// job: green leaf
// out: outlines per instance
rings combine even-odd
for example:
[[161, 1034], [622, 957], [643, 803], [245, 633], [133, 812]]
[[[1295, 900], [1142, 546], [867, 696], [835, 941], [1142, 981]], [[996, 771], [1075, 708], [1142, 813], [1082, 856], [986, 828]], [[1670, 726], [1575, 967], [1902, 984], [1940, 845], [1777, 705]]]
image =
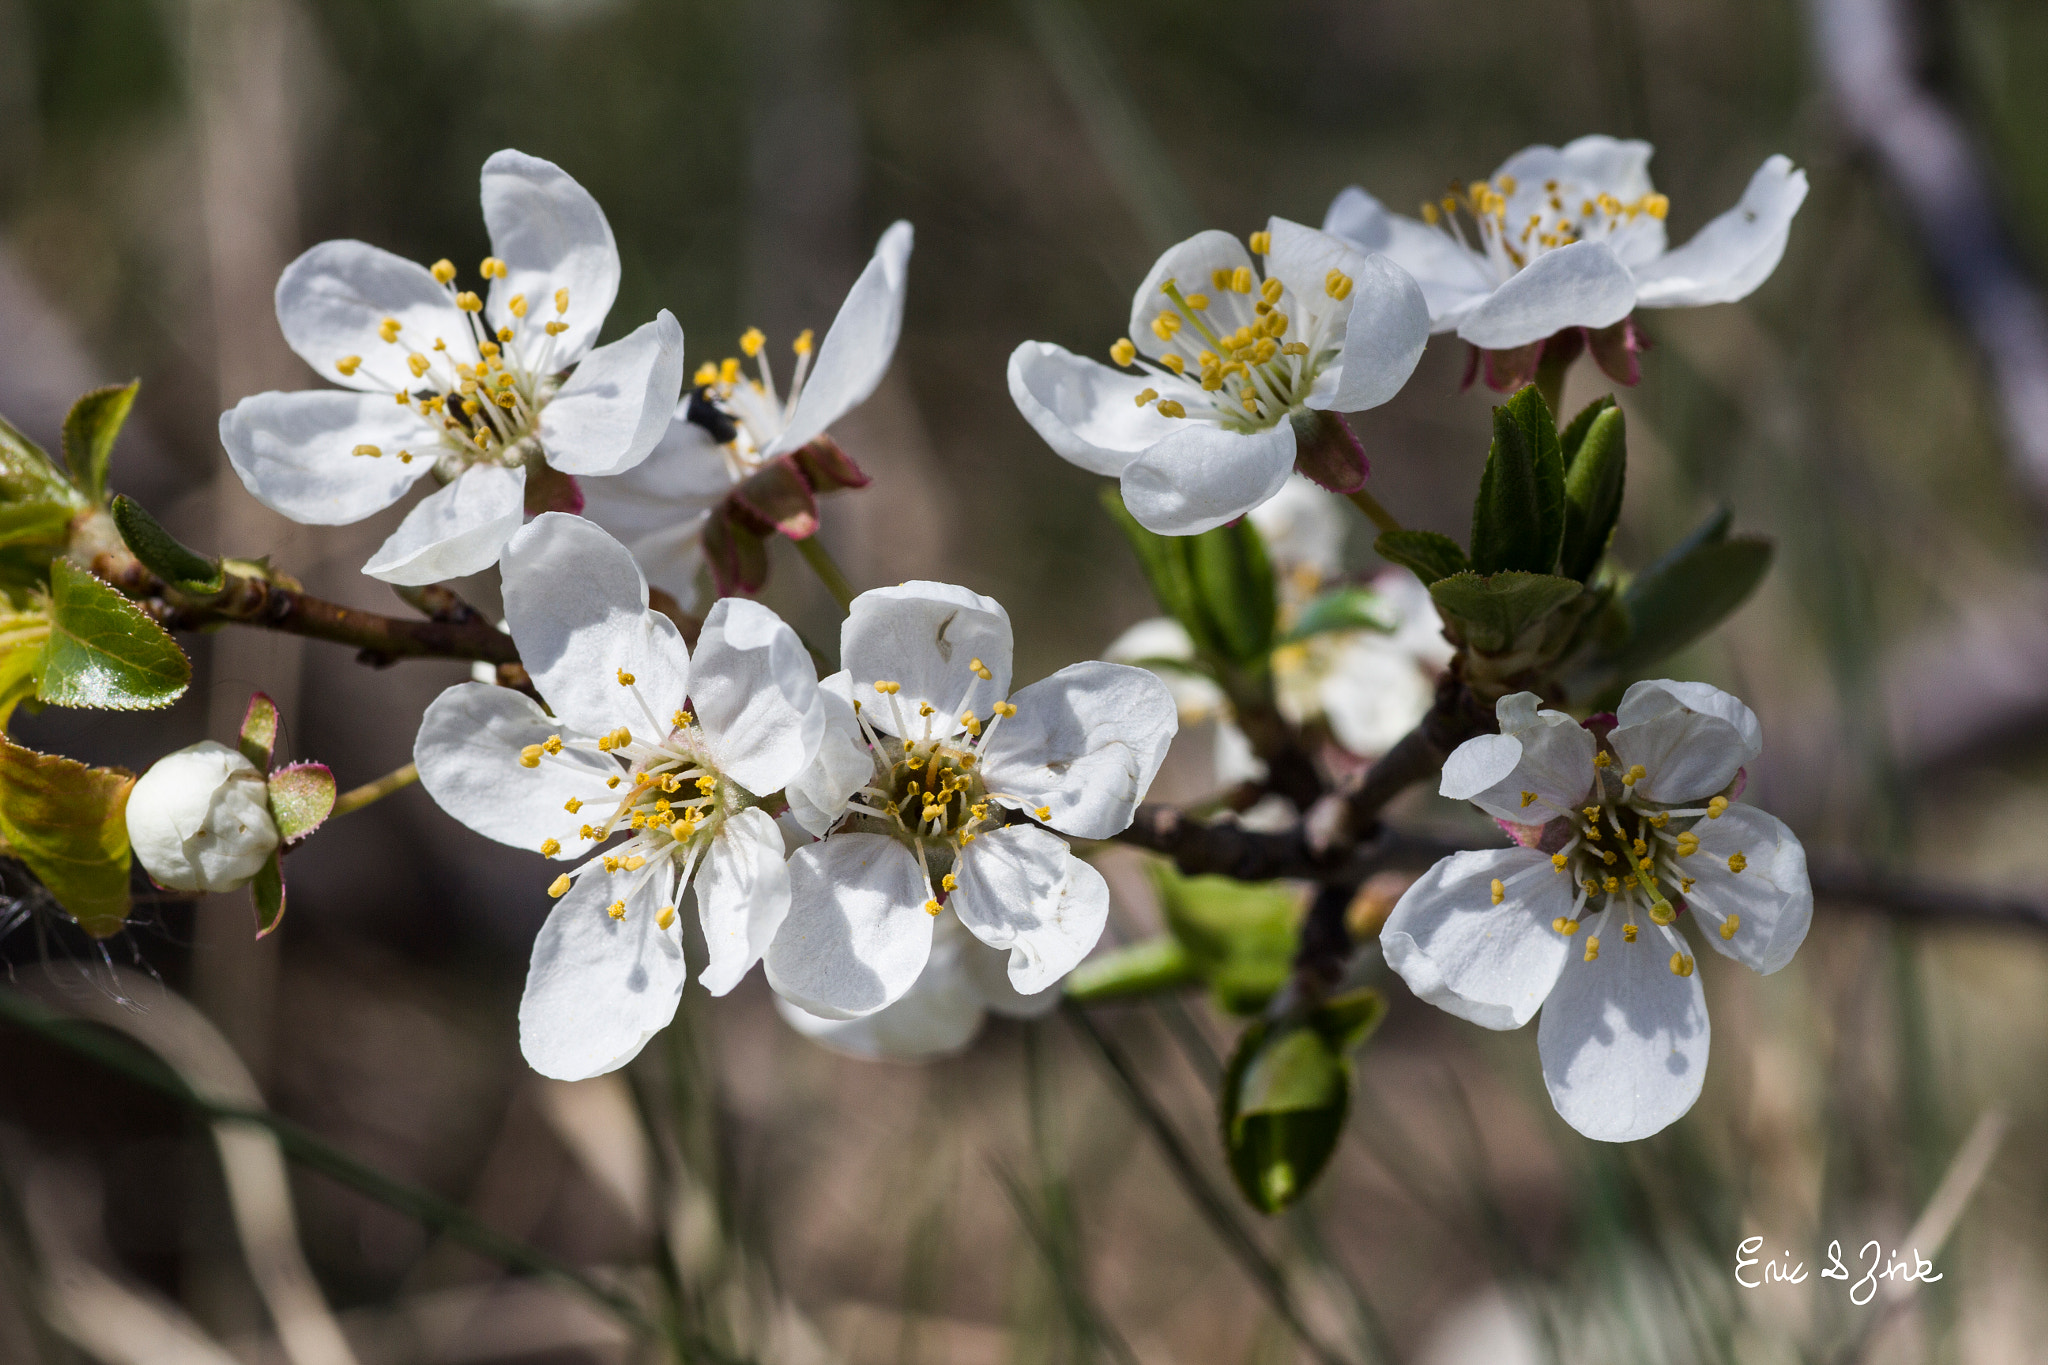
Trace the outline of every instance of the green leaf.
[[1387, 1001], [1377, 990], [1362, 988], [1328, 1000], [1311, 1012], [1310, 1021], [1339, 1051], [1347, 1053], [1362, 1045], [1387, 1014]]
[[1273, 647], [1277, 616], [1277, 591], [1272, 567], [1260, 534], [1247, 517], [1186, 539], [1189, 564], [1200, 608], [1227, 657], [1237, 664], [1262, 659]]
[[1234, 1050], [1219, 1089], [1220, 1115], [1229, 1168], [1240, 1191], [1254, 1207], [1268, 1214], [1279, 1212], [1305, 1194], [1328, 1163], [1342, 1135], [1349, 1104], [1350, 1079], [1347, 1059], [1317, 1028], [1303, 1023], [1277, 1031], [1263, 1020], [1249, 1027]]
[[1468, 571], [1440, 580], [1429, 589], [1439, 610], [1464, 642], [1484, 654], [1508, 653], [1553, 612], [1585, 592], [1578, 580], [1543, 574], [1504, 572], [1486, 577]]
[[259, 691], [252, 694], [239, 732], [238, 746], [242, 754], [261, 772], [268, 773], [279, 727], [279, 713], [275, 703], [268, 695]]
[[[1604, 408], [1599, 403], [1589, 406], [1566, 436], [1575, 435], [1565, 481], [1565, 532], [1558, 570], [1561, 575], [1585, 582], [1592, 576], [1606, 552], [1621, 511], [1626, 461], [1624, 413], [1608, 399]], [[1585, 421], [1588, 412], [1593, 414], [1592, 421]]]
[[24, 583], [40, 581], [50, 558], [64, 550], [72, 518], [88, 504], [47, 455], [34, 441], [0, 418], [0, 548], [10, 549], [7, 578]]
[[1669, 556], [1633, 580], [1622, 600], [1631, 628], [1625, 644], [1606, 662], [1615, 675], [1625, 678], [1652, 669], [1717, 626], [1744, 602], [1767, 574], [1774, 551], [1769, 541], [1753, 537], [1736, 537], [1693, 544], [1675, 558]]
[[281, 874], [280, 850], [274, 850], [249, 884], [257, 922], [257, 939], [266, 936], [278, 927], [285, 909], [286, 893]]
[[1427, 585], [1449, 576], [1470, 570], [1471, 565], [1465, 553], [1451, 537], [1435, 532], [1420, 530], [1400, 530], [1382, 533], [1375, 542], [1375, 551], [1384, 559], [1411, 569]]
[[90, 391], [75, 402], [62, 427], [63, 447], [74, 482], [93, 504], [99, 504], [105, 500], [107, 473], [115, 441], [127, 418], [139, 388], [139, 380], [123, 386], [112, 386]]
[[24, 863], [89, 935], [104, 938], [121, 930], [129, 908], [128, 884], [131, 855], [125, 821], [125, 808], [135, 777], [120, 769], [94, 768], [62, 756], [40, 754], [0, 737], [0, 829], [12, 853]]
[[1556, 564], [1564, 533], [1564, 469], [1553, 417], [1537, 389], [1530, 384], [1493, 411], [1494, 437], [1474, 507], [1471, 540], [1472, 567], [1482, 575], [1514, 570], [1548, 575]]
[[290, 765], [270, 774], [268, 781], [268, 804], [282, 841], [287, 845], [303, 840], [315, 830], [332, 814], [338, 788], [331, 772], [324, 764], [309, 762]]
[[111, 514], [125, 544], [140, 562], [160, 579], [178, 590], [197, 596], [210, 596], [220, 592], [224, 584], [224, 572], [218, 561], [206, 559], [182, 544], [159, 524], [141, 505], [125, 495], [118, 495], [113, 500]]
[[1279, 643], [1294, 643], [1312, 636], [1333, 631], [1366, 630], [1388, 633], [1395, 627], [1379, 595], [1369, 588], [1355, 585], [1342, 587], [1320, 595], [1306, 605], [1293, 626]]
[[1568, 477], [1591, 426], [1604, 412], [1616, 407], [1616, 401], [1611, 393], [1596, 399], [1581, 410], [1559, 434], [1560, 450], [1566, 473]]
[[126, 710], [165, 707], [187, 690], [192, 665], [165, 631], [114, 588], [63, 558], [51, 562], [51, 630], [37, 674], [37, 699], [69, 707]]
[[1220, 1007], [1233, 1013], [1252, 1013], [1263, 1007], [1287, 980], [1296, 946], [1301, 904], [1299, 894], [1279, 884], [1244, 883], [1220, 876], [1184, 877], [1165, 863], [1147, 864], [1169, 930], [1189, 954], [1194, 976], [1208, 984]]
[[1198, 599], [1184, 537], [1163, 537], [1144, 528], [1128, 511], [1115, 488], [1105, 487], [1101, 496], [1102, 505], [1123, 531], [1136, 554], [1151, 591], [1160, 607], [1188, 630], [1198, 652], [1213, 655], [1223, 652], [1198, 605]]
[[1194, 958], [1183, 943], [1169, 935], [1134, 943], [1089, 958], [1066, 977], [1064, 992], [1067, 997], [1083, 1003], [1151, 994], [1200, 981]]

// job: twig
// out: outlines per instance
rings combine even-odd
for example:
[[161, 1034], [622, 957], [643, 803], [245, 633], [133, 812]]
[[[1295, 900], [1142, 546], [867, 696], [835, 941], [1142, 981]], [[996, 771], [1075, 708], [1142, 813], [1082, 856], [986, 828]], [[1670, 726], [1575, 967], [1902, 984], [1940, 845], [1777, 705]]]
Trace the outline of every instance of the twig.
[[362, 808], [417, 782], [420, 776], [416, 765], [409, 762], [391, 773], [343, 793], [336, 800], [331, 816], [340, 816]]
[[848, 611], [856, 593], [835, 560], [814, 534], [794, 542], [800, 554], [832, 596], [842, 612]]
[[1842, 861], [1829, 860], [1812, 863], [1809, 871], [1816, 896], [1870, 909], [1896, 920], [1929, 925], [2002, 925], [2048, 931], [2048, 903], [2019, 896], [1918, 880]]
[[352, 646], [361, 651], [362, 661], [380, 666], [404, 658], [462, 659], [504, 665], [520, 662], [511, 637], [480, 619], [418, 621], [389, 617], [345, 607], [274, 582], [229, 573], [220, 593], [201, 599], [176, 591], [126, 554], [103, 553], [95, 559], [92, 572], [134, 598], [166, 629], [190, 631], [223, 624], [247, 625]]

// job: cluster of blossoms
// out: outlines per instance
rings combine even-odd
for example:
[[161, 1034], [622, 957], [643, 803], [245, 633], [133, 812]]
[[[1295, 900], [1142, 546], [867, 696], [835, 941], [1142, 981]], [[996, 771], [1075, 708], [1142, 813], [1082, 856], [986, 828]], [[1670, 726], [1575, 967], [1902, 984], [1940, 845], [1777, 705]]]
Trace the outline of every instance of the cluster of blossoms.
[[[231, 462], [256, 498], [302, 523], [352, 523], [392, 505], [428, 472], [436, 482], [364, 568], [394, 585], [423, 585], [500, 566], [506, 622], [533, 694], [483, 679], [447, 689], [425, 712], [414, 751], [421, 782], [446, 812], [487, 837], [561, 861], [519, 1012], [524, 1055], [547, 1076], [583, 1078], [624, 1065], [672, 1018], [687, 980], [686, 917], [703, 936], [705, 990], [728, 993], [760, 962], [786, 1019], [807, 1035], [857, 1056], [928, 1056], [965, 1046], [986, 1014], [1036, 1015], [1103, 933], [1110, 892], [1068, 839], [1106, 840], [1128, 827], [1182, 721], [1218, 721], [1217, 780], [1256, 781], [1263, 772], [1184, 628], [1165, 618], [1140, 623], [1107, 652], [1012, 693], [1011, 624], [998, 602], [962, 587], [918, 580], [852, 598], [829, 677], [790, 627], [758, 601], [768, 537], [814, 535], [820, 494], [868, 482], [828, 432], [882, 382], [901, 332], [912, 229], [890, 226], [821, 342], [802, 331], [784, 384], [760, 330], [686, 380], [682, 330], [667, 312], [604, 347], [595, 343], [620, 284], [618, 247], [595, 200], [551, 163], [505, 150], [483, 166], [484, 294], [462, 288], [451, 261], [422, 267], [356, 241], [326, 242], [294, 261], [277, 285], [277, 315], [291, 348], [339, 388], [251, 396], [220, 419]], [[1634, 309], [1736, 301], [1760, 285], [1780, 259], [1807, 181], [1783, 156], [1765, 162], [1736, 206], [1671, 251], [1645, 143], [1590, 137], [1524, 152], [1403, 219], [1356, 187], [1337, 196], [1320, 230], [1275, 217], [1246, 241], [1210, 230], [1168, 249], [1140, 285], [1109, 365], [1031, 340], [1009, 356], [1008, 387], [1020, 414], [1063, 459], [1119, 481], [1125, 507], [1154, 534], [1194, 536], [1250, 515], [1277, 570], [1283, 627], [1341, 578], [1344, 528], [1329, 492], [1362, 496], [1367, 457], [1340, 415], [1385, 404], [1405, 386], [1433, 332], [1456, 332], [1500, 389], [1589, 351], [1615, 379], [1636, 381]], [[1801, 845], [1781, 823], [1737, 801], [1761, 739], [1747, 707], [1705, 684], [1658, 681], [1631, 686], [1615, 714], [1579, 722], [1523, 691], [1498, 702], [1498, 732], [1467, 741], [1443, 767], [1442, 792], [1495, 816], [1514, 847], [1447, 857], [1403, 895], [1380, 936], [1386, 962], [1421, 997], [1488, 1028], [1517, 1028], [1537, 1013], [1545, 1079], [1560, 1114], [1586, 1135], [1620, 1141], [1656, 1132], [1692, 1105], [1707, 1063], [1708, 1018], [1682, 920], [1695, 919], [1709, 945], [1762, 973], [1784, 967], [1804, 935], [1812, 904]], [[1287, 723], [1334, 740], [1326, 767], [1371, 761], [1422, 720], [1453, 657], [1429, 590], [1403, 570], [1373, 580], [1380, 627], [1326, 630], [1271, 649], [1272, 702]], [[128, 818], [136, 853], [165, 886], [211, 891], [245, 883], [280, 847], [259, 771], [235, 751], [207, 743], [168, 757], [135, 787]], [[716, 591], [692, 645], [682, 631], [707, 575]]]

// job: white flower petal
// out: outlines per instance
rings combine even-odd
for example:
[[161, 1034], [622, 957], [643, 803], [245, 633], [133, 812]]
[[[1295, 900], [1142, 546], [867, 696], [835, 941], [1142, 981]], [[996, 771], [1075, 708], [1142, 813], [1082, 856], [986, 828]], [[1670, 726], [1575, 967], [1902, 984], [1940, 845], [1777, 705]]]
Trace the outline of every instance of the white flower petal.
[[1655, 149], [1647, 141], [1617, 139], [1600, 133], [1578, 137], [1561, 148], [1538, 144], [1521, 150], [1504, 161], [1492, 176], [1496, 185], [1504, 175], [1518, 180], [1517, 195], [1533, 190], [1539, 196], [1544, 193], [1543, 182], [1552, 179], [1577, 182], [1580, 191], [1606, 192], [1626, 201], [1637, 199], [1653, 189], [1646, 169]]
[[[678, 928], [659, 929], [656, 917], [673, 881], [671, 872], [606, 874], [595, 868], [583, 874], [555, 906], [535, 941], [519, 1015], [521, 1049], [530, 1066], [542, 1075], [561, 1080], [581, 1080], [617, 1069], [633, 1058], [673, 1017], [688, 975]], [[621, 898], [627, 903], [624, 916], [612, 919], [607, 907]]]
[[1565, 328], [1576, 326], [1602, 328], [1626, 318], [1636, 301], [1632, 275], [1613, 250], [1603, 242], [1590, 240], [1573, 243], [1545, 253], [1509, 278], [1485, 300], [1463, 315], [1456, 332], [1463, 339], [1484, 349], [1510, 349], [1542, 340]]
[[1122, 496], [1133, 517], [1148, 529], [1163, 535], [1193, 535], [1230, 522], [1271, 498], [1284, 486], [1295, 461], [1296, 446], [1293, 428], [1287, 421], [1248, 435], [1183, 418], [1173, 433], [1139, 454], [1121, 470]]
[[[486, 310], [493, 330], [520, 324], [507, 306], [514, 296], [526, 296], [530, 318], [563, 321], [567, 329], [553, 340], [553, 368], [565, 368], [589, 351], [616, 297], [621, 266], [614, 236], [597, 201], [569, 175], [550, 162], [510, 149], [494, 153], [481, 168], [481, 201], [494, 255], [506, 261], [507, 275], [491, 283]], [[557, 289], [569, 290], [569, 311], [558, 315], [553, 301]]]
[[1737, 206], [1708, 223], [1685, 245], [1635, 270], [1640, 307], [1688, 306], [1730, 302], [1746, 297], [1772, 273], [1785, 250], [1791, 222], [1809, 191], [1805, 172], [1793, 169], [1789, 159], [1779, 154], [1768, 159], [1753, 176]]
[[1210, 678], [1182, 668], [1152, 668], [1148, 660], [1193, 660], [1193, 644], [1184, 626], [1168, 616], [1141, 621], [1123, 632], [1104, 651], [1105, 660], [1147, 668], [1166, 685], [1177, 707], [1180, 723], [1185, 726], [1218, 716], [1227, 709], [1226, 699], [1220, 687]]
[[1171, 279], [1186, 294], [1212, 294], [1212, 277], [1217, 270], [1232, 271], [1254, 265], [1245, 243], [1225, 231], [1210, 229], [1172, 246], [1160, 257], [1134, 294], [1128, 334], [1140, 352], [1155, 359], [1174, 349], [1159, 341], [1151, 325], [1162, 312], [1176, 311], [1161, 287]]
[[[501, 556], [506, 619], [524, 665], [555, 715], [589, 734], [600, 734], [622, 724], [632, 729], [651, 727], [665, 733], [673, 711], [681, 707], [689, 689], [689, 655], [679, 632], [668, 618], [647, 608], [646, 584], [627, 550], [601, 529], [581, 517], [546, 512], [514, 535]], [[635, 676], [634, 689], [623, 688], [617, 678], [620, 671]]]
[[523, 522], [525, 470], [491, 465], [473, 467], [417, 504], [362, 569], [369, 576], [398, 585], [426, 585], [476, 573], [497, 562], [501, 549]]
[[159, 884], [176, 890], [222, 892], [240, 888], [259, 872], [279, 844], [279, 835], [268, 808], [265, 778], [244, 754], [208, 739], [162, 757], [132, 785], [126, 804], [125, 823], [134, 856]]
[[916, 860], [904, 845], [881, 835], [848, 832], [798, 850], [790, 859], [791, 909], [764, 958], [771, 988], [810, 1014], [845, 1020], [871, 1014], [901, 998], [918, 979], [931, 950], [934, 920], [922, 907], [929, 894]]
[[543, 758], [538, 767], [524, 768], [519, 761], [522, 749], [564, 733], [563, 726], [520, 691], [471, 681], [446, 688], [425, 711], [412, 753], [424, 788], [444, 811], [480, 834], [511, 846], [537, 851], [549, 837], [564, 845], [555, 856], [569, 860], [586, 855], [589, 849], [575, 834], [591, 817], [571, 814], [565, 804], [572, 799], [609, 809], [617, 799], [604, 782], [620, 771], [618, 763], [584, 749], [568, 748]]
[[765, 952], [789, 912], [791, 878], [785, 861], [783, 837], [773, 818], [756, 806], [730, 815], [717, 833], [693, 882], [709, 959], [699, 981], [711, 995], [722, 996], [734, 988]]
[[656, 318], [626, 336], [588, 353], [556, 396], [541, 409], [539, 435], [549, 464], [571, 475], [617, 475], [646, 459], [667, 432], [683, 386], [684, 338], [677, 320], [664, 308]]
[[[1579, 940], [1556, 932], [1552, 920], [1570, 913], [1576, 890], [1569, 876], [1555, 871], [1548, 856], [1530, 848], [1462, 852], [1439, 861], [1404, 893], [1381, 931], [1381, 946], [1387, 962], [1418, 997], [1460, 1017], [1492, 1029], [1518, 1029], [1537, 1013]], [[1505, 895], [1499, 906], [1492, 902], [1491, 885], [1502, 881]]]
[[[1684, 898], [1697, 909], [1701, 934], [1713, 948], [1765, 975], [1786, 966], [1808, 933], [1814, 900], [1803, 846], [1790, 829], [1774, 817], [1749, 805], [1730, 805], [1718, 818], [1697, 820], [1691, 831], [1700, 837], [1698, 851], [1678, 862], [1684, 873], [1697, 881]], [[1739, 926], [1731, 938], [1723, 939], [1718, 924], [1731, 914], [1739, 916]], [[1745, 862], [1742, 872], [1733, 871], [1729, 859], [1739, 853]]]
[[1284, 574], [1300, 569], [1311, 573], [1319, 580], [1336, 576], [1343, 569], [1343, 547], [1350, 523], [1337, 498], [1304, 476], [1292, 475], [1273, 498], [1248, 513], [1276, 569]]
[[586, 500], [583, 513], [630, 547], [635, 541], [670, 531], [693, 515], [713, 509], [730, 492], [737, 480], [725, 450], [704, 427], [676, 414], [647, 458], [619, 475], [578, 479]]
[[[959, 968], [988, 1012], [1012, 1019], [1041, 1018], [1058, 1008], [1062, 992], [1054, 986], [1028, 994], [1019, 991], [1010, 976], [1009, 966], [1012, 954], [1008, 951], [990, 947], [961, 927], [957, 932]], [[942, 931], [947, 919], [958, 926], [957, 915], [942, 920]], [[1080, 866], [1090, 866], [1076, 859]]]
[[1567, 814], [1582, 804], [1593, 783], [1596, 741], [1576, 720], [1563, 712], [1538, 709], [1535, 694], [1524, 692], [1501, 698], [1496, 707], [1502, 733], [1476, 737], [1459, 746], [1444, 764], [1439, 793], [1451, 799], [1471, 801], [1492, 816], [1528, 824]]
[[1149, 671], [1114, 663], [1091, 661], [1071, 665], [1013, 695], [1016, 713], [1003, 719], [980, 752], [986, 783], [1004, 806], [1028, 810], [1053, 828], [1079, 838], [1108, 839], [1128, 827], [1178, 728], [1178, 711], [1168, 687]]
[[982, 835], [962, 849], [955, 868], [959, 884], [948, 903], [975, 936], [991, 947], [1010, 950], [1008, 977], [1018, 992], [1029, 995], [1048, 989], [1080, 962], [1097, 944], [1106, 921], [1109, 897], [1106, 882], [1092, 866], [1073, 856], [1065, 841], [1047, 831], [1027, 826], [1008, 826]]
[[1161, 416], [1154, 407], [1137, 405], [1136, 396], [1154, 383], [1148, 376], [1117, 370], [1051, 343], [1028, 341], [1019, 345], [1010, 357], [1007, 374], [1010, 393], [1021, 414], [1046, 443], [1065, 460], [1091, 472], [1116, 477], [1138, 454], [1184, 428], [1186, 422]]
[[924, 1061], [957, 1053], [969, 1045], [983, 1024], [984, 1006], [976, 984], [962, 968], [962, 955], [966, 950], [1001, 963], [1003, 958], [971, 938], [950, 916], [939, 920], [930, 957], [918, 979], [901, 999], [877, 1012], [852, 1020], [825, 1019], [808, 1013], [778, 995], [775, 1002], [779, 1014], [797, 1031], [830, 1049], [863, 1060]]
[[[327, 381], [350, 388], [379, 393], [394, 407], [393, 394], [418, 385], [406, 364], [408, 354], [430, 352], [436, 338], [464, 346], [471, 335], [467, 321], [450, 296], [425, 267], [357, 240], [335, 240], [318, 244], [295, 259], [282, 273], [274, 294], [278, 321], [289, 346]], [[379, 330], [387, 318], [400, 322], [399, 339], [387, 342]], [[359, 363], [346, 375], [336, 363], [353, 356]]]
[[1322, 230], [1346, 240], [1362, 251], [1383, 254], [1413, 277], [1424, 294], [1436, 330], [1447, 330], [1453, 323], [1453, 315], [1491, 292], [1496, 282], [1485, 262], [1450, 239], [1445, 231], [1388, 212], [1381, 203], [1358, 187], [1349, 187], [1338, 195], [1327, 212]]
[[1603, 935], [1599, 958], [1591, 963], [1575, 954], [1552, 990], [1539, 1022], [1538, 1041], [1546, 1085], [1559, 1115], [1583, 1135], [1601, 1141], [1632, 1141], [1655, 1134], [1686, 1113], [1700, 1095], [1708, 1060], [1710, 1027], [1699, 975], [1678, 976], [1669, 969], [1669, 941], [1646, 925], [1635, 943], [1627, 943], [1617, 931]]
[[907, 283], [907, 266], [913, 243], [912, 225], [900, 220], [885, 231], [871, 260], [855, 283], [826, 334], [788, 425], [764, 453], [770, 457], [801, 447], [871, 396], [888, 371], [900, 333]]
[[1610, 741], [1624, 768], [1641, 764], [1648, 774], [1636, 784], [1636, 794], [1652, 801], [1669, 804], [1704, 800], [1729, 786], [1739, 769], [1756, 759], [1761, 751], [1761, 729], [1752, 711], [1737, 698], [1705, 683], [1649, 680], [1633, 684], [1624, 695]]
[[796, 778], [815, 757], [827, 723], [824, 703], [820, 700], [813, 661], [795, 632], [768, 607], [747, 598], [719, 598], [704, 623], [692, 664], [691, 705], [724, 774], [757, 796], [774, 793]]
[[874, 763], [850, 701], [851, 684], [848, 674], [843, 671], [818, 682], [818, 693], [826, 721], [814, 761], [784, 788], [792, 818], [813, 837], [823, 837], [845, 813], [848, 799], [874, 776]]
[[1336, 659], [1318, 689], [1320, 708], [1338, 742], [1352, 753], [1370, 757], [1382, 756], [1426, 715], [1434, 701], [1435, 687], [1413, 654], [1391, 638], [1367, 631], [1358, 631], [1338, 645]]
[[[931, 734], [945, 737], [959, 732], [961, 712], [971, 707], [982, 714], [1009, 692], [1012, 658], [1012, 631], [1007, 613], [997, 601], [955, 585], [913, 580], [894, 587], [871, 590], [855, 598], [841, 631], [841, 657], [853, 683], [852, 694], [876, 725], [895, 734], [899, 714], [913, 739], [924, 733], [918, 707], [932, 705]], [[900, 683], [900, 694], [886, 698], [872, 689], [876, 680]], [[971, 669], [977, 658], [991, 674], [984, 682]]]
[[[1341, 354], [1324, 368], [1308, 406], [1344, 412], [1361, 411], [1384, 403], [1403, 387], [1418, 362], [1430, 334], [1430, 313], [1424, 294], [1414, 279], [1387, 257], [1367, 255], [1340, 237], [1276, 217], [1269, 220], [1271, 248], [1266, 261], [1268, 276], [1280, 278], [1300, 311], [1345, 310]], [[1341, 271], [1354, 282], [1351, 297], [1342, 305], [1327, 295], [1326, 278], [1332, 269]]]
[[[219, 418], [219, 437], [239, 478], [258, 501], [294, 521], [321, 526], [353, 523], [394, 503], [431, 467], [439, 447], [439, 436], [412, 408], [397, 406], [391, 394], [357, 394], [334, 389], [297, 392], [264, 392], [244, 399]], [[364, 444], [380, 449], [380, 457], [358, 456], [353, 451]], [[409, 463], [398, 458], [402, 450], [416, 455]]]

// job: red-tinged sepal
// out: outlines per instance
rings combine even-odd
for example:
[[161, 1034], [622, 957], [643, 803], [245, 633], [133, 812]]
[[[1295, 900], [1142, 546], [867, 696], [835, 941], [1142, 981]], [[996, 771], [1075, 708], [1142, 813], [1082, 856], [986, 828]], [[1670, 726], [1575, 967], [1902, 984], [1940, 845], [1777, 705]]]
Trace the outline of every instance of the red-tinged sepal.
[[730, 499], [716, 510], [706, 525], [703, 536], [706, 563], [711, 572], [718, 596], [751, 595], [765, 585], [768, 565], [764, 533], [743, 524]]
[[251, 697], [240, 732], [239, 747], [242, 754], [261, 771], [268, 773], [279, 727], [279, 713], [275, 702], [262, 692], [255, 692]]
[[524, 511], [530, 517], [551, 511], [580, 515], [585, 505], [585, 498], [577, 478], [543, 463], [535, 462], [527, 466], [524, 493]]
[[740, 519], [764, 537], [777, 531], [796, 541], [814, 534], [819, 524], [817, 506], [811, 486], [793, 458], [785, 456], [769, 462], [754, 471], [728, 494], [728, 502], [740, 515]]
[[290, 847], [313, 833], [333, 812], [338, 788], [331, 772], [323, 763], [307, 762], [284, 767], [271, 774], [268, 783], [268, 806], [284, 845]]
[[829, 435], [820, 435], [790, 455], [813, 493], [823, 494], [846, 489], [866, 488], [872, 481]]
[[1585, 329], [1586, 344], [1597, 365], [1609, 378], [1622, 385], [1634, 387], [1641, 378], [1640, 354], [1649, 348], [1649, 340], [1632, 315], [1604, 329]]
[[1350, 494], [1363, 486], [1370, 472], [1369, 461], [1362, 446], [1342, 416], [1337, 413], [1310, 409], [1295, 414], [1292, 423], [1296, 439], [1295, 470], [1333, 493]]

